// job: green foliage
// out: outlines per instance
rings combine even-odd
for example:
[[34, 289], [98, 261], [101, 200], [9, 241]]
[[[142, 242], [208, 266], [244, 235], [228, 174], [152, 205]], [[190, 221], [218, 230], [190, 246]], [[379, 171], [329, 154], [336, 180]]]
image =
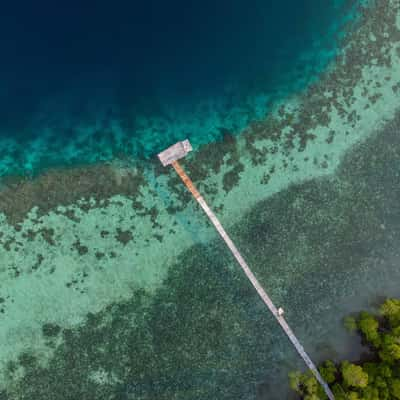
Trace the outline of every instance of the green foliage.
[[319, 396], [315, 394], [310, 394], [312, 395], [307, 395], [303, 398], [306, 400], [321, 400], [321, 396], [320, 398]]
[[400, 326], [400, 300], [398, 299], [387, 299], [381, 306], [380, 310], [382, 315], [387, 318], [389, 322], [393, 329], [394, 328]]
[[363, 390], [363, 400], [382, 400], [380, 397], [379, 389], [373, 386], [369, 386]]
[[380, 347], [380, 338], [378, 330], [379, 324], [378, 320], [370, 314], [366, 312], [361, 312], [360, 317], [358, 321], [358, 327], [365, 337], [367, 341], [371, 343], [375, 347]]
[[326, 398], [324, 391], [318, 383], [315, 377], [309, 372], [302, 374], [299, 372], [293, 372], [289, 373], [290, 387], [298, 393], [303, 396], [303, 400], [325, 400]]
[[335, 365], [332, 361], [328, 360], [323, 363], [323, 364], [319, 369], [319, 371], [324, 380], [329, 384], [334, 382], [336, 378], [337, 370], [336, 366]]
[[333, 393], [335, 398], [335, 400], [347, 400], [348, 394], [343, 388], [342, 385], [337, 382], [335, 382], [331, 387]]
[[344, 383], [349, 386], [363, 388], [367, 386], [368, 382], [368, 374], [363, 371], [362, 367], [350, 363], [346, 361], [342, 363], [341, 371], [343, 378]]
[[383, 334], [381, 342], [382, 342], [381, 350], [379, 353], [380, 358], [384, 361], [389, 362], [387, 363], [392, 363], [400, 359], [400, 327], [398, 327], [393, 329], [388, 333]]
[[356, 319], [353, 317], [347, 316], [349, 317], [344, 318], [344, 325], [346, 329], [350, 332], [355, 332], [358, 328]]
[[[400, 299], [387, 299], [380, 308], [380, 316], [375, 316], [366, 312], [361, 312], [357, 318], [348, 317], [344, 321], [345, 326], [351, 331], [358, 330], [373, 353], [372, 357], [373, 361], [354, 363], [344, 361], [339, 368], [330, 360], [325, 361], [319, 368], [321, 375], [331, 388], [336, 400], [400, 400]], [[309, 373], [303, 374], [297, 372], [290, 374], [291, 386], [305, 400], [313, 400], [326, 399], [324, 392], [313, 376]]]
[[289, 373], [289, 382], [290, 388], [298, 393], [302, 394], [301, 384], [302, 386], [302, 375], [300, 372], [296, 371]]
[[390, 389], [392, 396], [396, 399], [400, 399], [400, 379], [393, 379], [391, 382]]
[[361, 398], [360, 398], [358, 393], [352, 391], [348, 393], [347, 398], [350, 400], [361, 400]]
[[314, 376], [310, 376], [304, 380], [304, 387], [307, 393], [314, 395], [316, 395], [318, 391], [319, 387], [318, 383], [315, 378]]
[[392, 369], [391, 369], [390, 365], [387, 364], [382, 362], [378, 363], [367, 362], [363, 364], [363, 369], [368, 375], [369, 379], [369, 383], [373, 383], [374, 385], [379, 386], [379, 383], [381, 379], [387, 380], [391, 378], [393, 373]]

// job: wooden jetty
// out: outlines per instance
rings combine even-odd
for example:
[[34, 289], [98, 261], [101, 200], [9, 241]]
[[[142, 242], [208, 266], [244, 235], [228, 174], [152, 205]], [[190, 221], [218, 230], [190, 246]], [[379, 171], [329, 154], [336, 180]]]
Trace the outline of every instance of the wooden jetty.
[[191, 180], [184, 171], [177, 160], [183, 158], [188, 152], [192, 150], [189, 140], [179, 142], [158, 154], [158, 156], [163, 166], [172, 165], [175, 170], [193, 196], [203, 209], [230, 250], [242, 269], [265, 304], [276, 319], [297, 351], [323, 388], [329, 400], [334, 400], [334, 396], [329, 387], [322, 377], [314, 364], [296, 337], [283, 316], [284, 313], [282, 308], [277, 308], [263, 288], [236, 247], [215, 215], [196, 188]]

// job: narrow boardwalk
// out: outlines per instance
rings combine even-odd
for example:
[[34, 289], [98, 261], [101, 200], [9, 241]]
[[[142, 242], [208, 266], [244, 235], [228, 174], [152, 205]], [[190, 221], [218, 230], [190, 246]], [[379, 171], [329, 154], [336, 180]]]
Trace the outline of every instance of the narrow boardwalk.
[[198, 191], [190, 179], [186, 174], [178, 162], [176, 160], [171, 162], [172, 165], [177, 173], [209, 218], [229, 248], [246, 275], [263, 301], [267, 306], [282, 328], [297, 351], [323, 388], [329, 400], [334, 400], [334, 396], [329, 387], [322, 377], [314, 364], [296, 337], [281, 313], [280, 313], [258, 281], [232, 241], [217, 218]]

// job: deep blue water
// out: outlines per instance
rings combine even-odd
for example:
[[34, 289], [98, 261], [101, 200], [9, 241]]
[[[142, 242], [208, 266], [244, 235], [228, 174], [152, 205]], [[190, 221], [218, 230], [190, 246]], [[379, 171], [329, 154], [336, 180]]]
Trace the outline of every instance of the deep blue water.
[[[32, 128], [32, 118], [38, 114], [50, 114], [43, 104], [51, 104], [51, 114], [59, 109], [59, 114], [67, 113], [60, 101], [65, 93], [69, 93], [69, 105], [76, 103], [75, 118], [87, 104], [109, 103], [112, 95], [111, 109], [130, 111], [124, 117], [134, 119], [135, 112], [155, 116], [164, 105], [181, 110], [193, 110], [201, 100], [223, 98], [229, 86], [231, 99], [222, 106], [228, 109], [240, 105], [241, 100], [258, 93], [273, 94], [281, 84], [287, 84], [294, 91], [307, 82], [333, 57], [335, 48], [334, 33], [339, 31], [345, 0], [322, 2], [318, 0], [241, 0], [165, 1], [147, 0], [142, 2], [132, 1], [47, 1], [3, 4], [0, 16], [1, 75], [0, 96], [0, 138], [18, 138], [19, 144], [27, 143], [41, 136], [40, 129]], [[146, 146], [146, 134], [133, 129], [127, 133], [133, 141], [137, 138], [139, 144], [121, 150], [128, 153], [153, 152], [176, 138], [162, 132], [155, 140], [153, 135], [148, 141], [157, 142], [156, 147]], [[183, 133], [197, 143], [216, 139], [208, 125], [205, 129], [188, 129]], [[55, 140], [61, 140], [64, 147], [76, 139], [74, 126], [80, 122], [76, 117], [69, 129], [54, 131]], [[301, 86], [287, 79], [295, 68], [301, 79]], [[298, 60], [303, 53], [308, 53], [308, 60], [302, 64]], [[28, 156], [26, 152], [19, 154], [21, 166]], [[33, 168], [41, 163], [38, 155]], [[67, 158], [60, 153], [60, 164]], [[179, 124], [174, 126], [174, 131], [179, 130]], [[57, 163], [53, 154], [52, 163]]]

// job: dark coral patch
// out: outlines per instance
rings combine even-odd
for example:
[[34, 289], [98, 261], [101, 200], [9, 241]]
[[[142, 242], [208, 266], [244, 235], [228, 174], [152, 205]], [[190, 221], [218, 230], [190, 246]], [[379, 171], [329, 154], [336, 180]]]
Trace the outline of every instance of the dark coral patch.
[[[51, 170], [33, 179], [17, 177], [3, 179], [0, 194], [0, 208], [5, 214], [9, 223], [15, 226], [26, 217], [26, 215], [34, 206], [38, 206], [38, 216], [43, 215], [61, 205], [68, 206], [75, 203], [79, 200], [95, 199], [96, 205], [83, 204], [81, 209], [87, 211], [91, 208], [105, 206], [105, 201], [114, 195], [120, 194], [133, 199], [140, 195], [139, 189], [146, 184], [142, 169], [138, 167], [134, 174], [129, 171], [123, 176], [117, 178], [114, 167], [107, 164], [102, 165], [79, 167], [69, 169]], [[78, 219], [72, 211], [66, 211], [65, 215], [77, 223]]]
[[[284, 388], [273, 381], [276, 364], [284, 372], [295, 367], [288, 351], [280, 354], [289, 344], [245, 277], [233, 262], [224, 244], [219, 241], [194, 246], [180, 255], [177, 263], [170, 268], [162, 286], [151, 294], [141, 290], [134, 290], [129, 300], [109, 305], [97, 313], [88, 314], [86, 322], [79, 327], [61, 330], [63, 340], [45, 367], [27, 353], [21, 356], [18, 364], [23, 367], [23, 377], [10, 387], [9, 397], [16, 399], [63, 400], [72, 398], [93, 400], [142, 398], [165, 400], [173, 398], [229, 400], [247, 398], [259, 387], [279, 395]], [[340, 296], [342, 290], [351, 290], [355, 276], [364, 268], [366, 260], [375, 260], [391, 249], [398, 253], [400, 215], [398, 173], [400, 150], [398, 131], [400, 115], [383, 133], [363, 144], [345, 159], [337, 176], [297, 184], [259, 203], [231, 230], [234, 241], [241, 244], [241, 250], [260, 281], [277, 301], [284, 301], [290, 311], [291, 321], [301, 329], [304, 318], [310, 318], [307, 325], [317, 330], [316, 317], [331, 320], [335, 316], [325, 310], [333, 306], [331, 297]], [[100, 372], [107, 377], [117, 377], [117, 381], [95, 382], [90, 378]], [[337, 277], [349, 273], [351, 285], [347, 289]], [[287, 292], [281, 293], [283, 279], [288, 286]], [[385, 230], [379, 227], [385, 220]], [[375, 272], [381, 273], [381, 263]]]
[[88, 253], [88, 247], [81, 244], [79, 239], [78, 239], [72, 244], [72, 248], [70, 249], [76, 249], [79, 255], [83, 255], [87, 253]]
[[52, 337], [56, 336], [60, 333], [61, 329], [57, 324], [49, 323], [47, 323], [42, 326], [42, 332], [45, 337]]
[[132, 239], [133, 241], [133, 235], [131, 231], [129, 230], [125, 230], [125, 231], [119, 228], [117, 228], [117, 232], [115, 236], [116, 240], [125, 245], [131, 241]]

